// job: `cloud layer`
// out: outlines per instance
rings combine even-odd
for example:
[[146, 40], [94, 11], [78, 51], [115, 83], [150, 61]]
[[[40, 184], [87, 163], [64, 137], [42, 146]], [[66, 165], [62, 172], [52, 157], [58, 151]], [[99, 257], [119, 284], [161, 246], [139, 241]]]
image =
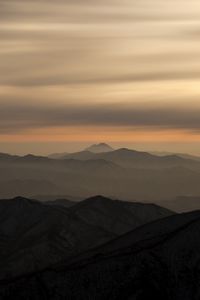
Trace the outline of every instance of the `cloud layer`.
[[200, 43], [198, 38], [200, 30], [200, 3], [195, 0], [188, 1], [184, 0], [170, 1], [160, 0], [100, 0], [88, 0], [84, 1], [76, 0], [0, 0], [0, 135], [11, 135], [31, 129], [37, 136], [37, 130], [54, 126], [83, 126], [83, 134], [87, 134], [85, 126], [111, 127], [116, 126], [126, 129], [153, 128], [159, 131], [164, 129], [185, 130], [199, 134], [200, 122], [198, 117], [200, 110], [200, 93], [199, 89], [200, 77]]
[[16, 133], [31, 128], [58, 126], [62, 127], [67, 126], [79, 126], [83, 125], [116, 127], [139, 128], [169, 129], [183, 129], [198, 133], [200, 132], [200, 107], [196, 109], [189, 107], [184, 107], [180, 108], [167, 106], [153, 107], [152, 105], [130, 106], [127, 104], [123, 107], [119, 104], [111, 105], [101, 104], [91, 105], [93, 104], [74, 106], [76, 105], [65, 106], [59, 106], [55, 105], [51, 107], [44, 106], [24, 105], [19, 106], [14, 104], [10, 105], [6, 103], [1, 106], [0, 117], [0, 133]]

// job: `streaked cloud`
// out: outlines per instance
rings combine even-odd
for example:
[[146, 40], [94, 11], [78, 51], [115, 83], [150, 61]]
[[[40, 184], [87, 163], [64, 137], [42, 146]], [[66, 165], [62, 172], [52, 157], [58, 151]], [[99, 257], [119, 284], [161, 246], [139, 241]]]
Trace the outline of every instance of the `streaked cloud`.
[[142, 128], [148, 130], [151, 128], [159, 130], [168, 129], [182, 129], [198, 133], [200, 132], [200, 105], [197, 110], [189, 106], [183, 107], [169, 106], [162, 105], [157, 107], [154, 105], [146, 104], [134, 106], [126, 104], [123, 106], [117, 103], [108, 105], [104, 104], [88, 105], [79, 105], [59, 106], [55, 105], [51, 107], [41, 105], [37, 106], [31, 105], [18, 105], [5, 103], [1, 105], [0, 120], [0, 133], [13, 133], [31, 129], [54, 127], [85, 126], [122, 127], [133, 128]]
[[[139, 127], [149, 131], [149, 127], [159, 130], [187, 130], [192, 133], [198, 134], [200, 125], [198, 121], [200, 97], [199, 85], [200, 81], [200, 42], [198, 38], [200, 30], [200, 3], [196, 0], [189, 1], [185, 0], [123, 0], [88, 0], [84, 1], [76, 0], [0, 0], [0, 134], [14, 135], [29, 130], [33, 130], [35, 137], [41, 129], [50, 130], [51, 126], [59, 127], [82, 126], [83, 134], [87, 135], [87, 126], [97, 126], [103, 130], [116, 127], [127, 130], [127, 134]], [[152, 140], [156, 140], [156, 134]]]

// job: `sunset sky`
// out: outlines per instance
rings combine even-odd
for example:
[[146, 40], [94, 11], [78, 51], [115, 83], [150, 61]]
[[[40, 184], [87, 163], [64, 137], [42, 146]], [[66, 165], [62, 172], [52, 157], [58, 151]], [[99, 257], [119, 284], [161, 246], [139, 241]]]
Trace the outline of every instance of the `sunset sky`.
[[31, 152], [44, 154], [52, 152], [73, 151], [94, 142], [107, 142], [114, 146], [125, 146], [141, 150], [185, 152], [200, 154], [200, 0], [47, 0], [0, 0], [0, 152], [22, 153]]

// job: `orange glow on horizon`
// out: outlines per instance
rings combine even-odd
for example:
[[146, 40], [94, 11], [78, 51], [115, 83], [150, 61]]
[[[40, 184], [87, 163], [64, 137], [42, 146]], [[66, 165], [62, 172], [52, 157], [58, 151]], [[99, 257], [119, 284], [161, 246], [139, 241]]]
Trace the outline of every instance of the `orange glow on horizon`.
[[177, 142], [191, 142], [200, 141], [200, 133], [193, 132], [184, 130], [166, 129], [159, 130], [153, 129], [148, 130], [140, 128], [136, 129], [131, 128], [109, 127], [88, 126], [80, 127], [74, 126], [76, 127], [53, 127], [44, 129], [44, 128], [36, 130], [25, 130], [27, 131], [22, 133], [16, 134], [10, 134], [0, 135], [0, 138], [2, 142], [45, 142], [80, 142], [89, 141], [93, 142], [97, 141], [114, 142], [150, 142], [155, 143], [160, 142], [160, 143], [169, 141], [170, 142], [174, 141]]

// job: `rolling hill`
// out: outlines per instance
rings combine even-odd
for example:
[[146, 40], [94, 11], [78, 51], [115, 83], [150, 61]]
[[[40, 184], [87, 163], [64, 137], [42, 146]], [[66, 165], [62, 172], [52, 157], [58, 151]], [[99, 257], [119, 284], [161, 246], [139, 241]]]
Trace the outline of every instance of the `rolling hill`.
[[150, 222], [156, 219], [163, 218], [172, 214], [173, 214], [170, 210], [164, 209], [159, 206], [152, 204], [148, 204], [115, 200], [112, 200], [102, 196], [97, 196], [85, 200], [78, 203], [70, 208], [70, 212], [75, 216], [79, 218], [83, 221], [89, 223], [90, 225], [100, 227], [109, 232], [116, 235], [120, 235], [146, 223]]
[[[60, 202], [48, 204], [20, 197], [9, 200], [0, 200], [0, 280], [21, 275], [28, 272], [33, 272], [44, 268], [58, 262], [71, 257], [109, 241], [124, 233], [152, 220], [158, 219], [172, 214], [172, 212], [157, 206], [140, 204], [131, 204], [113, 201], [109, 199], [98, 197], [84, 201], [82, 205], [78, 204], [74, 204], [70, 207], [66, 203]], [[121, 214], [119, 218], [120, 206], [121, 208]], [[124, 208], [129, 205], [129, 209]]]
[[199, 299], [200, 287], [199, 263], [200, 253], [200, 244], [199, 240], [200, 228], [200, 211], [192, 213], [177, 215], [162, 219], [143, 226], [91, 251], [82, 254], [71, 262], [67, 262], [53, 266], [42, 271], [30, 274], [11, 280], [4, 281], [0, 283], [0, 296], [2, 300], [17, 296], [23, 299], [60, 299], [73, 299], [78, 300], [85, 299], [140, 300], [149, 299], [150, 297], [155, 300], [165, 299], [166, 300], [184, 300]]

